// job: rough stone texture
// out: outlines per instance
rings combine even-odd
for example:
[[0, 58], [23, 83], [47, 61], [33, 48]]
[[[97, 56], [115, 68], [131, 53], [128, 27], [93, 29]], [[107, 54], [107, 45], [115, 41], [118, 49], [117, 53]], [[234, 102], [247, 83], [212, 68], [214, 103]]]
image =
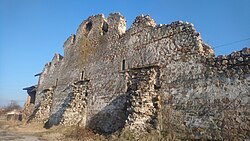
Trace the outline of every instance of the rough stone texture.
[[160, 96], [159, 96], [157, 91], [159, 88], [159, 67], [155, 66], [149, 66], [151, 67], [140, 68], [136, 68], [130, 69], [127, 73], [127, 84], [128, 86], [127, 91], [128, 95], [127, 102], [127, 110], [129, 114], [128, 117], [127, 122], [127, 126], [131, 129], [129, 130], [141, 131], [145, 131], [156, 128], [157, 126], [157, 117], [160, 106]]
[[82, 81], [78, 81], [72, 84], [71, 83], [72, 90], [72, 94], [71, 92], [68, 98], [69, 98], [69, 100], [65, 106], [66, 107], [67, 107], [63, 115], [62, 116], [61, 122], [60, 124], [69, 126], [72, 125], [77, 125], [81, 127], [85, 127], [87, 111], [87, 104], [88, 86], [88, 80], [80, 80]]
[[32, 114], [29, 119], [30, 120], [36, 119], [34, 120], [39, 121], [44, 123], [48, 122], [48, 120], [51, 114], [53, 95], [54, 91], [54, 87], [49, 87], [51, 88], [45, 89], [39, 94], [42, 95], [42, 100], [40, 101], [39, 102], [36, 106]]
[[[249, 48], [224, 56], [215, 57], [213, 49], [203, 42], [200, 35], [190, 23], [179, 21], [166, 25], [158, 25], [148, 16], [138, 16], [127, 31], [124, 17], [118, 13], [111, 14], [107, 19], [102, 15], [91, 16], [80, 24], [75, 35], [71, 35], [64, 44], [64, 58], [57, 53], [51, 62], [46, 64], [39, 80], [36, 105], [44, 101], [41, 97], [46, 93], [40, 93], [54, 85], [51, 111], [49, 115], [45, 115], [43, 119], [48, 119], [47, 125], [56, 125], [60, 124], [72, 125], [74, 120], [76, 125], [89, 127], [101, 132], [112, 133], [125, 127], [137, 131], [147, 131], [155, 128], [163, 134], [176, 134], [177, 138], [204, 139], [216, 139], [220, 140], [229, 139], [250, 139], [249, 87], [250, 81]], [[88, 80], [88, 89], [82, 84], [77, 85], [83, 78]], [[73, 103], [83, 108], [74, 110], [75, 106], [70, 107]], [[72, 85], [77, 83], [76, 88], [72, 90]]]
[[24, 105], [24, 109], [23, 111], [22, 118], [23, 120], [27, 120], [34, 110], [35, 106], [35, 101], [36, 97], [35, 99], [36, 95], [37, 85], [33, 86], [32, 86], [25, 88], [23, 88], [23, 90], [27, 90], [27, 92], [28, 96], [26, 101]]
[[22, 120], [28, 120], [29, 117], [33, 112], [35, 108], [35, 105], [34, 104], [30, 104], [26, 103], [25, 102], [22, 116]]
[[[193, 62], [188, 61], [187, 63], [181, 62], [172, 63], [165, 68], [166, 76], [162, 76], [162, 92], [165, 99], [163, 102], [164, 103], [163, 116], [161, 119], [167, 125], [164, 130], [170, 132], [174, 131], [168, 131], [169, 126], [175, 124], [173, 128], [175, 132], [184, 133], [189, 134], [191, 139], [212, 139], [221, 140], [225, 139], [232, 140], [230, 139], [237, 140], [245, 138], [249, 138], [249, 96], [249, 86], [250, 82], [249, 75], [249, 60], [248, 62], [249, 55], [243, 55], [242, 53], [241, 57], [245, 58], [246, 61], [236, 63], [232, 65], [223, 64], [218, 62], [235, 60], [235, 57], [222, 60], [220, 56], [207, 62], [202, 63], [200, 59]], [[241, 52], [245, 50], [250, 50], [244, 48]], [[178, 117], [178, 121], [174, 120]], [[165, 115], [165, 122], [164, 120], [164, 114]], [[236, 53], [232, 53], [230, 56]], [[171, 122], [172, 119], [175, 122]]]

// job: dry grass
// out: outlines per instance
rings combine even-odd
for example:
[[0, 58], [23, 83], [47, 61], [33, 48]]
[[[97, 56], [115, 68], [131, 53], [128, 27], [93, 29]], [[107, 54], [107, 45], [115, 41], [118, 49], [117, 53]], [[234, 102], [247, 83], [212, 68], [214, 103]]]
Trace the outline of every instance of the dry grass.
[[48, 129], [44, 132], [37, 133], [36, 135], [40, 137], [40, 139], [46, 140], [49, 141], [87, 141], [103, 141], [107, 139], [104, 136], [93, 133], [91, 130], [75, 126], [68, 127], [64, 126], [55, 126], [50, 129]]
[[0, 120], [0, 129], [4, 129], [7, 130], [8, 128], [8, 130], [13, 128], [21, 126], [23, 123], [19, 121], [12, 121]]
[[69, 127], [67, 131], [66, 129], [66, 135], [65, 133], [66, 138], [70, 138], [75, 139], [80, 141], [89, 140], [89, 141], [93, 140], [97, 141], [101, 141], [105, 140], [105, 137], [101, 135], [95, 134], [92, 130], [80, 127], [71, 127], [70, 129]]
[[160, 135], [159, 132], [155, 131], [154, 130], [149, 133], [137, 133], [126, 128], [120, 132], [117, 132], [110, 135], [100, 135], [93, 132], [92, 130], [80, 127], [74, 126], [69, 127], [63, 126], [53, 126], [52, 128], [48, 129], [43, 128], [43, 124], [39, 123], [35, 123], [25, 124], [20, 122], [18, 123], [12, 123], [4, 121], [0, 121], [0, 127], [2, 127], [6, 126], [9, 131], [14, 132], [18, 134], [34, 136], [39, 137], [39, 139], [46, 141], [138, 141], [136, 140], [145, 141], [169, 141], [176, 140], [174, 134], [164, 134]]

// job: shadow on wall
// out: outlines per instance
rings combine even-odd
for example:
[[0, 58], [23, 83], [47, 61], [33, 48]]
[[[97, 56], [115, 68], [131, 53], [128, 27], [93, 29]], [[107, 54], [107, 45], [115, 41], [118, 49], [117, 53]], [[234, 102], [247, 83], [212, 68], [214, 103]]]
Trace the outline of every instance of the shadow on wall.
[[[110, 102], [110, 104], [104, 107], [101, 111], [96, 114], [88, 121], [87, 126], [88, 127], [98, 133], [105, 134], [111, 134], [117, 131], [122, 129], [125, 125], [125, 122], [128, 116], [128, 114], [126, 108], [127, 108], [126, 101], [127, 97], [126, 94], [124, 94], [119, 96]], [[59, 125], [67, 108], [67, 107], [71, 101], [71, 100], [70, 96], [74, 93], [70, 92], [57, 112], [51, 115], [50, 116], [48, 120], [44, 125], [44, 128], [48, 129], [55, 125]]]
[[127, 106], [126, 105], [126, 101], [127, 97], [126, 94], [124, 94], [119, 96], [111, 102], [110, 103], [110, 104], [105, 107], [99, 112], [96, 114], [88, 121], [87, 126], [91, 129], [98, 133], [105, 134], [111, 134], [122, 129], [125, 125], [126, 122], [125, 122], [128, 116], [127, 109], [126, 111]]
[[50, 116], [48, 120], [44, 125], [44, 128], [48, 129], [55, 125], [59, 125], [61, 120], [62, 120], [63, 116], [63, 115], [65, 112], [67, 107], [71, 101], [71, 99], [70, 98], [73, 93], [71, 92], [72, 93], [68, 93], [68, 95], [61, 106], [57, 112], [51, 115]]

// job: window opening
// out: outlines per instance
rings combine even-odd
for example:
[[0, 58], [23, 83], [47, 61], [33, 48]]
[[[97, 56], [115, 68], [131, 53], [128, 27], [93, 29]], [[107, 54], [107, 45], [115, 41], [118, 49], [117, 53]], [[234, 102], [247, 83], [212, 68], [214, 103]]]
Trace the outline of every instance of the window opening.
[[55, 82], [55, 86], [57, 86], [58, 82], [58, 77]]
[[122, 69], [124, 72], [125, 68], [125, 63], [126, 63], [124, 59], [122, 62]]
[[104, 33], [108, 32], [108, 25], [105, 21], [103, 24], [102, 31], [103, 29]]
[[80, 79], [83, 80], [84, 78], [84, 70], [83, 72], [82, 70]]
[[92, 22], [88, 22], [86, 25], [86, 30], [89, 32], [92, 28]]

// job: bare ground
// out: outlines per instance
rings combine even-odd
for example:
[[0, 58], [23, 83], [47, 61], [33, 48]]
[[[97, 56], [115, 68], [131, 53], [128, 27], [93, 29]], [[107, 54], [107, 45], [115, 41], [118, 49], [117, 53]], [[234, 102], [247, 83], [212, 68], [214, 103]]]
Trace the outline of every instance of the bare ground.
[[47, 130], [44, 128], [43, 128], [42, 124], [37, 123], [27, 124], [20, 122], [6, 121], [0, 120], [0, 141], [42, 141], [54, 141], [61, 140], [66, 137], [63, 136], [63, 134], [57, 133], [56, 133], [52, 130]]
[[[119, 141], [138, 140], [147, 141], [156, 140], [160, 140], [154, 135], [158, 135], [154, 133], [147, 136], [139, 136], [135, 138], [130, 131], [128, 131], [124, 130], [121, 134], [119, 132], [111, 135], [100, 135], [88, 129], [74, 126], [69, 127], [61, 126], [53, 126], [53, 127], [49, 129], [44, 129], [43, 124], [37, 123], [31, 123], [27, 124], [22, 122], [9, 122], [1, 120], [0, 121], [0, 141]], [[166, 139], [162, 139], [164, 140], [168, 140], [167, 137]]]
[[10, 141], [8, 140], [15, 141], [40, 141], [40, 139], [38, 137], [26, 132], [21, 132], [18, 127], [20, 126], [20, 122], [16, 122], [4, 121], [0, 120], [0, 140], [3, 141]]
[[12, 122], [8, 121], [0, 120], [0, 141], [52, 141], [80, 141], [84, 140], [91, 141], [100, 140], [98, 141], [108, 140], [103, 136], [96, 134], [89, 130], [78, 127], [63, 127], [61, 126], [57, 127], [57, 126], [50, 128], [52, 129], [47, 129], [43, 128], [43, 124], [38, 123], [34, 123], [28, 124], [21, 122]]

